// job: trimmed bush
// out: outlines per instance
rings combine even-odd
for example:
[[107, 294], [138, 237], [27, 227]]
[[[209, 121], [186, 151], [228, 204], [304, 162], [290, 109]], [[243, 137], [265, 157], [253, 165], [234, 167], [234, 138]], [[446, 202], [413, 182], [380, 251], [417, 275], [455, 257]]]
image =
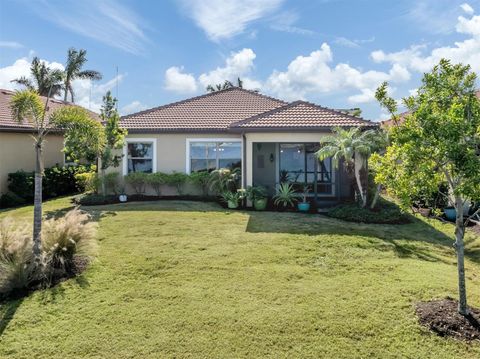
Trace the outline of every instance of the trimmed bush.
[[166, 182], [166, 174], [161, 172], [156, 172], [158, 173], [154, 173], [148, 174], [146, 181], [148, 185], [150, 185], [155, 192], [157, 196], [161, 196], [161, 186], [165, 184]]
[[165, 175], [165, 183], [176, 188], [177, 192], [178, 195], [182, 195], [182, 187], [186, 182], [188, 179], [188, 175], [184, 173], [175, 171], [173, 172]]
[[104, 196], [100, 194], [92, 193], [86, 193], [74, 197], [73, 202], [78, 205], [86, 206], [99, 205], [104, 205], [109, 204], [118, 203], [119, 201], [117, 196], [111, 195]]
[[75, 174], [75, 178], [77, 186], [77, 190], [80, 192], [97, 192], [100, 184], [100, 181], [96, 172], [86, 172], [84, 173], [79, 173]]
[[193, 172], [189, 175], [188, 180], [190, 182], [199, 188], [200, 188], [204, 197], [208, 196], [209, 189], [210, 173], [206, 171], [203, 171], [199, 172]]
[[12, 192], [8, 192], [0, 196], [0, 208], [6, 208], [19, 206], [25, 204], [26, 202], [25, 200], [14, 193]]
[[119, 193], [119, 178], [120, 174], [117, 172], [113, 172], [106, 174], [102, 179], [105, 183], [107, 193], [113, 193], [114, 195], [118, 195]]
[[134, 172], [130, 173], [124, 177], [126, 182], [127, 183], [133, 188], [136, 194], [141, 194], [145, 193], [148, 174], [147, 173], [139, 172]]
[[352, 222], [379, 224], [404, 224], [412, 222], [412, 218], [409, 214], [404, 212], [395, 204], [382, 199], [380, 199], [375, 210], [371, 210], [368, 208], [361, 208], [355, 203], [341, 204], [331, 209], [327, 214], [330, 217]]

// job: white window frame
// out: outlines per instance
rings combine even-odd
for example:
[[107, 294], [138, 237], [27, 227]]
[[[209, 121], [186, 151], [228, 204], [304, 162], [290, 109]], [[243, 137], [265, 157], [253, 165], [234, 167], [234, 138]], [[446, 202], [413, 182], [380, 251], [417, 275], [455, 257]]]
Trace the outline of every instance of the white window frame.
[[157, 171], [157, 139], [155, 138], [128, 138], [125, 140], [125, 144], [123, 148], [123, 175], [128, 175], [128, 144], [131, 143], [152, 143], [153, 145], [152, 168], [152, 173], [156, 173]]
[[214, 143], [223, 142], [237, 142], [241, 144], [241, 149], [240, 158], [242, 162], [242, 167], [243, 165], [243, 142], [241, 138], [187, 138], [186, 141], [186, 172], [187, 174], [191, 174], [191, 169], [190, 148], [190, 144], [193, 142], [216, 142]]

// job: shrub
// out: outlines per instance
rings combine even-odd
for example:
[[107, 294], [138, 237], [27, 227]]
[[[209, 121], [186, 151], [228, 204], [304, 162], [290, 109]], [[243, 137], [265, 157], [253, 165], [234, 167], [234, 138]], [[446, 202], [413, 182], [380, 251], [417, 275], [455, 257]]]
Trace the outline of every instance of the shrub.
[[57, 219], [52, 219], [45, 221], [43, 225], [42, 236], [43, 248], [48, 265], [54, 273], [66, 274], [73, 273], [75, 263], [73, 258], [78, 257], [90, 261], [96, 253], [97, 249], [97, 243], [95, 239], [96, 233], [96, 224], [90, 221], [90, 216], [77, 208], [66, 213], [66, 215]]
[[32, 240], [25, 225], [21, 226], [17, 226], [9, 217], [0, 221], [0, 295], [5, 296], [13, 292], [26, 290], [34, 278], [33, 268]]
[[99, 205], [118, 203], [118, 197], [113, 195], [104, 196], [100, 194], [90, 193], [86, 193], [74, 197], [73, 202], [78, 205], [86, 206]]
[[240, 178], [240, 169], [238, 168], [232, 170], [223, 168], [221, 169], [215, 170], [211, 172], [209, 180], [209, 186], [211, 190], [216, 192], [221, 193], [229, 191], [235, 191], [239, 188]]
[[124, 177], [126, 182], [127, 183], [133, 188], [136, 193], [137, 194], [141, 194], [145, 193], [146, 182], [147, 180], [148, 175], [147, 173], [139, 172], [133, 172], [131, 173], [130, 173]]
[[294, 206], [294, 205], [298, 200], [292, 184], [286, 183], [281, 183], [278, 189], [277, 188], [277, 192], [273, 198], [274, 200], [274, 204], [277, 206], [281, 206], [282, 208], [286, 208], [289, 206]]
[[16, 172], [8, 174], [8, 189], [13, 193], [22, 198], [27, 202], [33, 202], [34, 184], [34, 172], [26, 172], [21, 170]]
[[166, 183], [166, 174], [159, 172], [155, 173], [152, 173], [147, 175], [146, 181], [153, 189], [157, 195], [157, 196], [161, 196], [161, 186]]
[[107, 174], [101, 179], [104, 181], [107, 191], [107, 193], [110, 192], [114, 194], [114, 195], [118, 195], [119, 191], [119, 173], [117, 172], [112, 172]]
[[200, 188], [204, 197], [208, 196], [210, 173], [206, 171], [203, 171], [199, 172], [193, 172], [189, 175], [188, 179], [191, 183]]
[[327, 214], [330, 217], [352, 222], [379, 224], [405, 224], [411, 222], [411, 216], [403, 211], [395, 204], [380, 198], [377, 208], [374, 211], [367, 208], [361, 208], [358, 204], [354, 203], [341, 204], [329, 210]]
[[80, 192], [97, 192], [98, 189], [100, 184], [100, 180], [98, 177], [97, 173], [93, 172], [86, 172], [82, 173], [79, 173], [75, 174], [75, 178], [77, 186], [77, 190]]
[[19, 206], [23, 204], [25, 204], [25, 200], [14, 193], [12, 192], [8, 192], [0, 196], [0, 208], [6, 208]]
[[182, 187], [188, 179], [188, 175], [184, 173], [175, 171], [173, 172], [165, 175], [165, 183], [168, 185], [175, 187], [177, 191], [177, 194], [180, 195], [182, 194]]

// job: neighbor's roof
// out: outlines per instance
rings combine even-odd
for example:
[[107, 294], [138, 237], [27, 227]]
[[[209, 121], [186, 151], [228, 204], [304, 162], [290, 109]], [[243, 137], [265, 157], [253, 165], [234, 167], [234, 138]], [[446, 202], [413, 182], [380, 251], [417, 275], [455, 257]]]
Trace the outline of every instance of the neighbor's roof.
[[[12, 118], [10, 103], [11, 99], [15, 92], [10, 90], [0, 89], [0, 131], [31, 131], [33, 128], [32, 124], [27, 122], [19, 123]], [[59, 108], [66, 106], [72, 106], [72, 103], [50, 98], [48, 105], [48, 113], [52, 112]], [[94, 119], [99, 120], [99, 116], [95, 113], [87, 110]], [[42, 103], [45, 103], [46, 97], [41, 96]]]
[[279, 108], [266, 112], [232, 124], [232, 128], [264, 130], [277, 129], [289, 130], [296, 129], [309, 130], [330, 128], [333, 127], [355, 127], [359, 126], [372, 127], [376, 127], [377, 124], [346, 113], [323, 107], [304, 101], [296, 101]]
[[376, 126], [375, 124], [339, 111], [331, 110], [302, 101], [289, 104], [284, 101], [263, 95], [257, 92], [234, 87], [228, 89], [215, 92], [154, 108], [122, 117], [121, 126], [128, 129], [130, 133], [155, 132], [225, 132], [242, 129], [265, 128], [273, 130], [285, 129], [287, 130], [296, 129], [325, 128], [333, 126]]

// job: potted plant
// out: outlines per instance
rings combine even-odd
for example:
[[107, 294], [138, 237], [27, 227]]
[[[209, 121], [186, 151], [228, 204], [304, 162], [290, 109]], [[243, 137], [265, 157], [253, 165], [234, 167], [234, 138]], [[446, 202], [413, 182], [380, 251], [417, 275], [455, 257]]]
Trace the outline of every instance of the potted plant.
[[249, 186], [246, 190], [246, 195], [247, 199], [251, 201], [255, 210], [260, 211], [265, 210], [267, 205], [267, 192], [265, 188], [261, 186]]
[[276, 195], [272, 198], [274, 199], [274, 203], [280, 210], [284, 210], [289, 206], [294, 206], [294, 205], [297, 201], [296, 195], [293, 187], [292, 184], [286, 183], [281, 183], [278, 189]]
[[119, 191], [120, 195], [119, 193], [119, 201], [122, 202], [127, 202], [128, 198], [126, 194], [125, 188], [123, 187], [121, 187]]
[[306, 186], [303, 186], [302, 195], [302, 202], [299, 202], [297, 205], [299, 211], [302, 212], [308, 212], [310, 209], [310, 204], [307, 200], [307, 196], [309, 195], [310, 188], [308, 185], [304, 185]]
[[239, 192], [235, 192], [227, 191], [222, 193], [222, 197], [223, 201], [227, 203], [227, 207], [230, 209], [235, 209], [239, 207], [239, 203], [243, 195]]

